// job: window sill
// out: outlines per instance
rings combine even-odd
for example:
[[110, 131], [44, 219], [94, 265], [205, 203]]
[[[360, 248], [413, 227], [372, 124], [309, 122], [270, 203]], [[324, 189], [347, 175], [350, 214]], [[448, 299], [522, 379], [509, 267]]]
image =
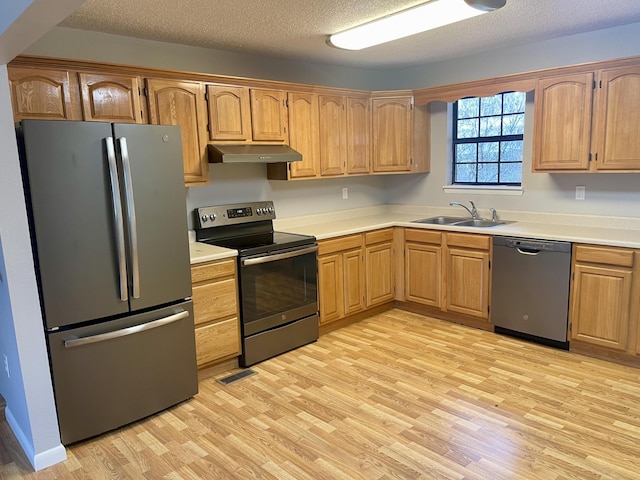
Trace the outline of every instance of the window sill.
[[469, 194], [481, 194], [504, 195], [508, 195], [519, 196], [523, 195], [524, 190], [522, 186], [487, 185], [486, 186], [480, 185], [447, 185], [442, 187], [445, 193], [454, 193], [458, 194], [462, 193]]

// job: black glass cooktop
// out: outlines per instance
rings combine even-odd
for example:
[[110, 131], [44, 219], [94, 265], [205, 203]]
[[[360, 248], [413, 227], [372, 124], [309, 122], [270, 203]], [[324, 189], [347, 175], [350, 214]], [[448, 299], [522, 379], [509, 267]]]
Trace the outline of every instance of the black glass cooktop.
[[296, 234], [274, 231], [249, 235], [245, 235], [222, 238], [207, 238], [197, 240], [204, 243], [238, 250], [240, 255], [244, 256], [267, 253], [279, 250], [314, 244], [316, 239], [312, 236]]

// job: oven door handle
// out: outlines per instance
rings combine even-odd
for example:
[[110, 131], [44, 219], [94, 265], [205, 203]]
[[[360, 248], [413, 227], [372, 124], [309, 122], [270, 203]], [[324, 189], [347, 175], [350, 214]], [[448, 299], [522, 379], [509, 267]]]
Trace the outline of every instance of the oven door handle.
[[249, 266], [277, 261], [292, 258], [299, 256], [317, 252], [319, 247], [316, 245], [311, 247], [290, 251], [278, 254], [264, 256], [252, 258], [244, 259], [241, 262], [242, 266]]

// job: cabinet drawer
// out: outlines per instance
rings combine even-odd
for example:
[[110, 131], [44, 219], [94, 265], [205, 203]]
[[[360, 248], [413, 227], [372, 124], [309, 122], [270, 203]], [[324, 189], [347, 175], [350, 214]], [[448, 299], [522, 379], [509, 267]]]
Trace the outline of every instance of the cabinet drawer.
[[197, 364], [200, 366], [210, 362], [219, 358], [240, 353], [239, 328], [239, 323], [237, 318], [232, 318], [224, 321], [196, 328], [195, 332]]
[[626, 249], [603, 247], [595, 246], [577, 245], [575, 248], [575, 261], [580, 262], [614, 265], [626, 267], [633, 267], [634, 253], [632, 250]]
[[446, 236], [448, 246], [454, 246], [477, 249], [489, 250], [491, 241], [491, 237], [490, 236], [475, 234], [453, 233], [447, 233]]
[[408, 242], [429, 243], [432, 244], [440, 245], [442, 241], [442, 233], [438, 231], [429, 230], [421, 229], [405, 229], [405, 241]]
[[231, 260], [227, 260], [214, 263], [208, 263], [200, 265], [195, 265], [191, 267], [191, 271], [192, 283], [195, 284], [207, 280], [230, 276], [235, 274], [236, 263], [234, 258]]
[[212, 283], [194, 286], [192, 296], [194, 311], [194, 322], [196, 325], [231, 316], [237, 315], [237, 306], [236, 283], [234, 278]]
[[363, 238], [361, 234], [354, 235], [350, 235], [328, 240], [319, 241], [319, 250], [318, 254], [321, 255], [333, 253], [362, 247], [363, 243]]
[[369, 245], [382, 242], [388, 242], [393, 240], [393, 228], [388, 228], [386, 229], [378, 230], [365, 233], [365, 244]]

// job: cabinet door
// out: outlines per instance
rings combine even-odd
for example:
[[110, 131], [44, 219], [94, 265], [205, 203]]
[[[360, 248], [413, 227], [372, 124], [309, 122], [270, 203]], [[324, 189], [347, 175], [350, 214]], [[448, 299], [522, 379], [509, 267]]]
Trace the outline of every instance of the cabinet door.
[[411, 167], [412, 121], [412, 97], [403, 96], [392, 98], [373, 98], [372, 103], [373, 165], [373, 172], [409, 171]]
[[280, 90], [258, 89], [251, 89], [250, 92], [252, 125], [252, 136], [254, 141], [260, 141], [282, 143], [288, 143], [287, 123], [288, 124], [286, 105], [286, 95], [284, 91]]
[[362, 250], [358, 249], [343, 253], [343, 260], [342, 258], [344, 276], [343, 289], [344, 305], [343, 312], [345, 316], [365, 309], [365, 274], [362, 254]]
[[597, 95], [597, 136], [598, 142], [596, 164], [597, 170], [640, 170], [640, 66], [606, 70], [601, 72], [599, 87]]
[[79, 104], [78, 84], [75, 75], [63, 70], [52, 70], [24, 67], [9, 67], [8, 70], [14, 118], [15, 122], [24, 119], [46, 119], [77, 120], [81, 119]]
[[318, 285], [320, 309], [320, 323], [323, 324], [341, 318], [343, 314], [343, 277], [342, 254], [340, 253], [318, 257]]
[[310, 93], [288, 93], [290, 146], [302, 154], [302, 160], [290, 163], [290, 178], [312, 178], [318, 175], [320, 156], [320, 149], [318, 131], [318, 96]]
[[215, 141], [236, 141], [247, 142], [251, 140], [251, 125], [249, 91], [248, 87], [220, 85], [207, 85], [207, 101], [209, 117], [209, 139]]
[[574, 281], [572, 295], [571, 324], [571, 335], [572, 339], [578, 340], [619, 350], [626, 350], [629, 318], [629, 308], [632, 272], [628, 270], [612, 267], [600, 267], [577, 264], [574, 270]]
[[319, 95], [320, 121], [319, 125], [320, 137], [320, 172], [322, 176], [326, 176], [341, 175], [345, 173], [347, 144], [346, 137], [346, 121], [345, 98], [341, 96], [337, 96]]
[[588, 170], [591, 138], [591, 120], [593, 89], [593, 73], [587, 73], [542, 79], [538, 81], [535, 92], [534, 140], [533, 145], [533, 171], [570, 170]]
[[460, 313], [477, 317], [488, 319], [489, 285], [489, 255], [488, 251], [482, 251], [452, 248], [446, 248], [446, 290], [445, 294], [447, 311]]
[[406, 300], [440, 308], [441, 304], [442, 262], [442, 249], [439, 245], [435, 245], [415, 243], [407, 243], [405, 246], [405, 252]]
[[369, 173], [370, 167], [370, 117], [369, 98], [361, 98], [347, 97], [346, 108], [347, 158], [347, 174], [358, 174]]
[[83, 117], [84, 121], [99, 121], [125, 123], [145, 123], [140, 98], [140, 78], [133, 76], [78, 73], [79, 79]]
[[366, 274], [367, 307], [387, 302], [394, 300], [395, 294], [395, 267], [392, 242], [383, 243], [367, 246], [365, 252]]
[[172, 80], [146, 79], [148, 94], [150, 124], [179, 125], [181, 130], [185, 179], [186, 184], [205, 184], [209, 182], [208, 171], [208, 160], [206, 152], [207, 139], [206, 124], [206, 110], [204, 90], [204, 84], [197, 82]]

